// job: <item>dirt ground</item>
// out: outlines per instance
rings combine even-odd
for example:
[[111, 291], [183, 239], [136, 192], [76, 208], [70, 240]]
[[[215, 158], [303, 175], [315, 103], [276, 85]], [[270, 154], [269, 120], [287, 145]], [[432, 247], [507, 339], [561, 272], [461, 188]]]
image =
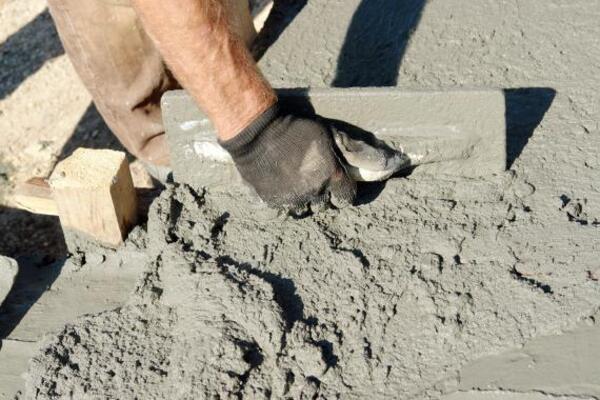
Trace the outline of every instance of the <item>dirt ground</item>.
[[[58, 217], [34, 214], [15, 208], [9, 197], [16, 184], [35, 176], [48, 177], [57, 162], [68, 156], [78, 147], [124, 149], [112, 134], [97, 111], [88, 92], [82, 84], [65, 54], [47, 7], [46, 0], [0, 0], [0, 254], [18, 259], [26, 259], [29, 263], [44, 265], [65, 256], [67, 251]], [[262, 26], [269, 10], [269, 0], [251, 0], [256, 27]], [[262, 52], [267, 46], [268, 38], [262, 41]], [[292, 1], [285, 4], [288, 8], [294, 5]]]
[[0, 133], [0, 215], [0, 254], [16, 257], [25, 255], [40, 258], [47, 261], [64, 255], [66, 251], [58, 218], [36, 215], [16, 209], [7, 204], [6, 195], [16, 183], [34, 176], [48, 176], [56, 162], [68, 155], [78, 146], [121, 148], [101, 119], [91, 102], [91, 98], [78, 79], [65, 55], [44, 0], [15, 1], [3, 0], [0, 4]]
[[[103, 121], [93, 104], [90, 96], [79, 80], [64, 51], [44, 0], [0, 0], [0, 238], [0, 254], [18, 258], [25, 255], [47, 261], [59, 258], [67, 254], [59, 222], [56, 217], [37, 215], [14, 208], [8, 198], [13, 185], [35, 176], [48, 177], [56, 162], [66, 157], [79, 147], [123, 149]], [[256, 11], [266, 8], [267, 0], [254, 0], [253, 6]]]

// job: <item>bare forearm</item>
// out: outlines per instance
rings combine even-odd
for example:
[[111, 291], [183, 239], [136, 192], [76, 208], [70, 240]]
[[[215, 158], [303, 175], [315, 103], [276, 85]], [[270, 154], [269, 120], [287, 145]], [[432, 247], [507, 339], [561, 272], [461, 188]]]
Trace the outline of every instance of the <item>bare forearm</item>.
[[225, 0], [132, 0], [144, 24], [145, 29], [155, 41], [165, 60], [183, 87], [188, 90], [209, 117], [215, 126], [220, 138], [225, 140], [234, 136], [277, 100], [271, 87], [263, 78], [250, 54], [239, 36], [235, 34], [231, 24], [233, 18]]

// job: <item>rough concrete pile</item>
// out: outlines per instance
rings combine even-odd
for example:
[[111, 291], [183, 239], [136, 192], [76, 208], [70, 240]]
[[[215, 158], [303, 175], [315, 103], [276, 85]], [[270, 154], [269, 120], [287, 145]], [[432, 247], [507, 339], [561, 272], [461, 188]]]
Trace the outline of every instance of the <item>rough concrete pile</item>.
[[[376, 200], [356, 208], [330, 211], [301, 219], [284, 219], [238, 199], [215, 196], [184, 186], [168, 189], [152, 207], [147, 234], [140, 229], [132, 235], [126, 254], [134, 247], [147, 254], [146, 270], [129, 304], [119, 309], [83, 318], [50, 339], [31, 365], [24, 398], [88, 397], [129, 398], [274, 398], [396, 398], [400, 392], [404, 398], [432, 398], [457, 389], [459, 367], [472, 359], [521, 343], [535, 335], [557, 333], [586, 317], [598, 299], [597, 287], [576, 264], [540, 278], [521, 269], [522, 235], [536, 225], [524, 200], [533, 193], [532, 187], [509, 175], [485, 182], [431, 179], [390, 181]], [[543, 264], [557, 256], [545, 249], [527, 251]]]
[[[276, 86], [395, 85], [407, 88], [474, 87], [514, 88], [506, 91], [509, 172], [481, 179], [424, 176], [389, 181], [384, 188], [368, 187], [358, 207], [327, 211], [300, 219], [282, 219], [241, 199], [181, 186], [167, 190], [151, 209], [147, 230], [138, 229], [116, 256], [126, 271], [145, 263], [138, 287], [125, 307], [81, 318], [50, 338], [32, 361], [23, 398], [92, 397], [123, 398], [375, 398], [488, 400], [600, 398], [598, 339], [600, 223], [598, 75], [598, 45], [600, 8], [582, 0], [567, 3], [553, 0], [541, 8], [536, 0], [480, 1], [465, 6], [463, 0], [408, 1], [395, 13], [380, 13], [397, 3], [350, 0], [342, 2], [311, 1], [265, 55], [260, 67]], [[583, 324], [585, 335], [564, 333]], [[419, 24], [407, 47], [406, 37]], [[524, 347], [501, 355], [503, 349]]]

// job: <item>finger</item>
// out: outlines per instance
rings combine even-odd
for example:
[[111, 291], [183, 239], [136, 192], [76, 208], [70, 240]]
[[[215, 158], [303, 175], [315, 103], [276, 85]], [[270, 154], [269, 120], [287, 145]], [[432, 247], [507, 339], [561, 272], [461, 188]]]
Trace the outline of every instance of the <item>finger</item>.
[[334, 130], [333, 137], [336, 145], [344, 157], [348, 164], [360, 168], [364, 168], [372, 170], [379, 170], [385, 168], [386, 157], [383, 153], [382, 149], [360, 140], [353, 139], [345, 132], [335, 129]]
[[309, 216], [313, 214], [313, 212], [309, 204], [303, 204], [301, 205], [297, 205], [288, 207], [287, 211], [287, 215], [295, 219], [301, 219]]
[[310, 209], [314, 215], [315, 214], [316, 214], [324, 211], [331, 208], [330, 203], [330, 196], [328, 195], [325, 197], [323, 197], [316, 200], [310, 203]]
[[331, 178], [329, 188], [331, 196], [331, 204], [337, 208], [342, 208], [353, 204], [356, 197], [356, 183], [349, 177], [341, 166], [340, 166]]
[[317, 213], [326, 209], [329, 208], [329, 204], [330, 195], [327, 190], [324, 188], [318, 192], [299, 196], [295, 196], [286, 203], [288, 214], [294, 218], [302, 218], [312, 214]]

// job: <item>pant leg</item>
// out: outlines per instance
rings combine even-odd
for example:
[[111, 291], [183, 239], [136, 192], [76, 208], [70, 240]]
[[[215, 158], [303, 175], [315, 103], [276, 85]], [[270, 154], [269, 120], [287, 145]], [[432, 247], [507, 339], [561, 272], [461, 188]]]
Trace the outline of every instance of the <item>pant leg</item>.
[[128, 150], [137, 157], [149, 162], [164, 165], [169, 161], [160, 112], [160, 96], [164, 91], [178, 87], [176, 80], [170, 75], [157, 51], [144, 31], [134, 11], [130, 6], [97, 0], [48, 0], [49, 8], [66, 52], [79, 76], [89, 91], [100, 113], [113, 132]]
[[[168, 70], [156, 48], [144, 30], [134, 10], [126, 0], [48, 0], [49, 8], [65, 50], [79, 76], [91, 94], [98, 110], [107, 124], [125, 147], [135, 156], [146, 162], [159, 165], [169, 165], [169, 153], [161, 117], [160, 98], [165, 91], [179, 88], [178, 83]], [[250, 44], [256, 34], [249, 12], [247, 0], [227, 0], [232, 4], [232, 27]]]

